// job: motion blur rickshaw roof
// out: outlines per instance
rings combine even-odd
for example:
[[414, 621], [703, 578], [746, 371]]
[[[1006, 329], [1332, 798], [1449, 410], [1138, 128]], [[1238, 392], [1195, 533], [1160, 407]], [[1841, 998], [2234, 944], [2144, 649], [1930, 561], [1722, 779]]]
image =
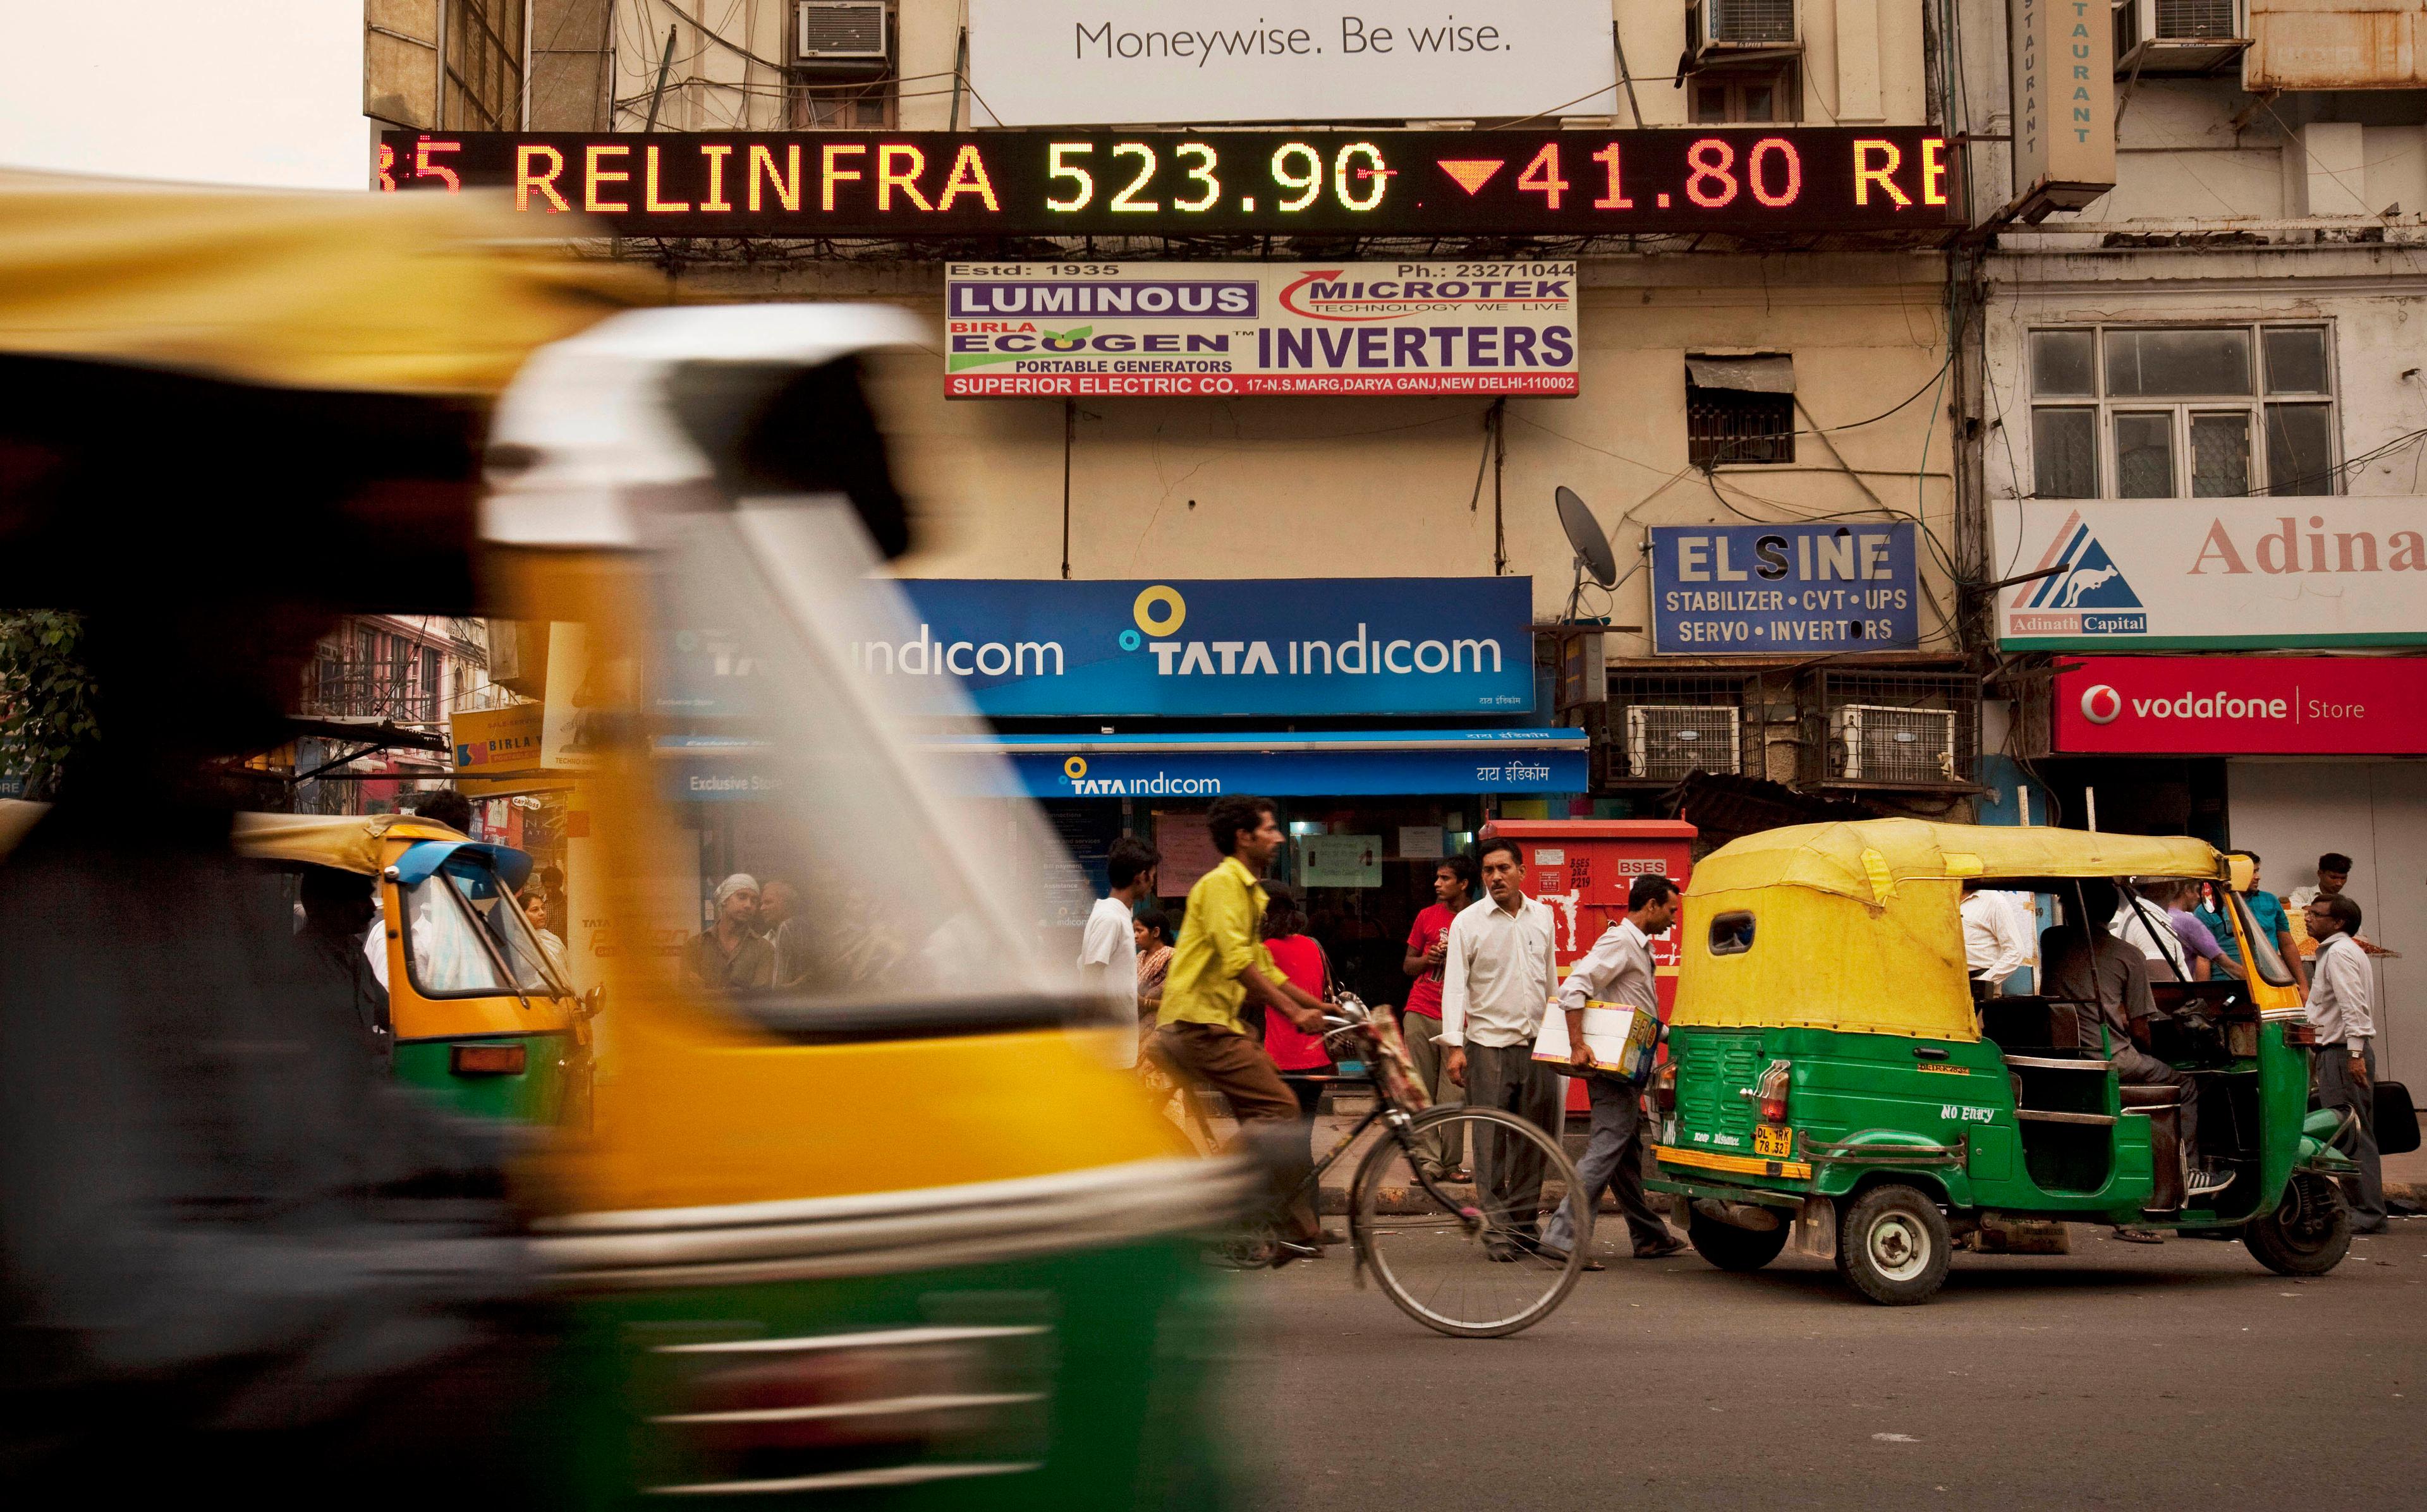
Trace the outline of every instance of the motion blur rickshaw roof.
[[530, 247], [529, 233], [490, 195], [280, 192], [177, 186], [0, 171], [0, 352], [114, 362], [296, 389], [483, 397], [500, 392], [529, 352], [626, 307], [660, 301], [648, 278], [632, 270], [581, 263]]
[[2146, 837], [2034, 826], [1978, 826], [1899, 818], [1798, 825], [1761, 832], [1727, 843], [1695, 864], [1692, 890], [1706, 893], [1784, 886], [1806, 887], [1877, 903], [1899, 882], [2117, 877], [2134, 874], [2211, 879], [2223, 875], [2221, 854], [2205, 841], [2182, 837]]

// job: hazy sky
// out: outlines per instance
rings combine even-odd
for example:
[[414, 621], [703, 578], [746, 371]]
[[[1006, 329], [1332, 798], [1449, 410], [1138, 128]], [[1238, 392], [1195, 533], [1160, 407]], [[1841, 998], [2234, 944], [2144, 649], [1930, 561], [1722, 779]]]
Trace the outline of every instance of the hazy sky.
[[359, 0], [24, 0], [6, 6], [6, 46], [0, 48], [0, 166], [136, 177], [302, 187], [363, 188], [368, 180], [369, 123], [363, 115], [363, 9]]

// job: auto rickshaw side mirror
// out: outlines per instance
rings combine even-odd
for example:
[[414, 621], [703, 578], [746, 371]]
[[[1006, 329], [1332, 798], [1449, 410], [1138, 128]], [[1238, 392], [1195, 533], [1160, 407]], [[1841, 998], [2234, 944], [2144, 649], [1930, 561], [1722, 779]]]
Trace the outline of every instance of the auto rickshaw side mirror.
[[602, 985], [595, 985], [582, 993], [579, 998], [579, 1011], [585, 1018], [595, 1017], [604, 1010], [604, 990]]

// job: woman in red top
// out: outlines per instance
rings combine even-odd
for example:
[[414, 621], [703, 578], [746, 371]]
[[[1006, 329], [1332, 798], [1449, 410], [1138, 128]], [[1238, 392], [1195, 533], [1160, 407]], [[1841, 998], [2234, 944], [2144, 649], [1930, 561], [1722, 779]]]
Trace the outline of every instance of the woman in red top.
[[[1265, 943], [1281, 973], [1294, 984], [1317, 997], [1330, 997], [1328, 961], [1319, 941], [1302, 933], [1305, 919], [1295, 889], [1284, 885], [1268, 885], [1268, 901], [1263, 925]], [[1284, 1073], [1330, 1072], [1333, 1065], [1320, 1036], [1300, 1031], [1279, 1015], [1264, 1015], [1263, 1046], [1277, 1067]], [[1297, 1097], [1304, 1115], [1312, 1118], [1321, 1096], [1322, 1083], [1293, 1080], [1289, 1082]]]

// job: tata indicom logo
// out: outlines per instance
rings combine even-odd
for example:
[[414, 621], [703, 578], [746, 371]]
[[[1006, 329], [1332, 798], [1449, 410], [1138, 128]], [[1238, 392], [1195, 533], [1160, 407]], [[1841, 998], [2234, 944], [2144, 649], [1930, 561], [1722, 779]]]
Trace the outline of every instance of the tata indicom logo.
[[2110, 685], [2099, 684], [2087, 689], [2082, 694], [2079, 707], [2083, 717], [2093, 724], [2104, 725], [2113, 723], [2122, 711], [2124, 701], [2119, 691]]

